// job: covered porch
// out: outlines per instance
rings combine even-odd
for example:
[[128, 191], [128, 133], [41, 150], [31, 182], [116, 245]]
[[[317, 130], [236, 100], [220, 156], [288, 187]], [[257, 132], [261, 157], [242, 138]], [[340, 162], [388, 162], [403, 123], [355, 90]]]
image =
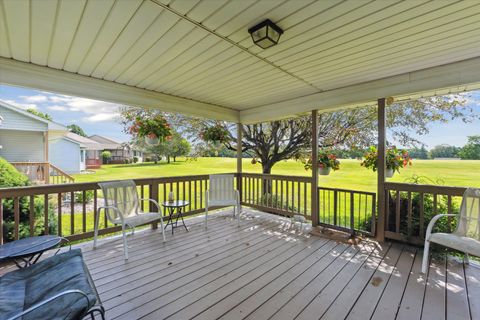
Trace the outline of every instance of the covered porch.
[[[426, 227], [424, 196], [433, 197], [433, 211], [437, 213], [437, 197], [444, 197], [449, 204], [445, 213], [453, 213], [452, 202], [463, 194], [466, 188], [385, 182], [386, 98], [403, 101], [424, 96], [461, 92], [480, 88], [480, 69], [478, 21], [480, 5], [467, 1], [451, 3], [423, 1], [282, 1], [171, 1], [167, 0], [123, 1], [2, 1], [0, 8], [4, 20], [0, 24], [0, 79], [2, 83], [134, 106], [236, 123], [237, 152], [236, 185], [247, 215], [239, 230], [220, 213], [207, 231], [194, 219], [189, 234], [178, 232], [162, 245], [156, 224], [131, 238], [132, 258], [124, 263], [119, 240], [107, 241], [97, 250], [91, 250], [89, 242], [83, 247], [85, 258], [107, 310], [108, 318], [171, 318], [330, 319], [353, 318], [479, 319], [479, 270], [443, 256], [433, 262], [426, 277], [419, 274], [421, 249], [410, 245], [422, 244]], [[317, 114], [323, 112], [373, 104], [377, 105], [378, 133], [378, 163], [377, 192], [337, 189], [319, 185], [316, 165], [310, 176], [298, 177], [244, 173], [242, 169], [242, 125], [308, 114], [312, 117], [311, 153], [314, 164], [318, 154]], [[74, 241], [93, 238], [93, 212], [104, 203], [97, 182], [0, 189], [0, 242], [4, 237], [2, 201], [13, 201], [14, 221], [12, 239], [35, 234], [35, 199], [42, 199], [43, 234], [54, 233]], [[186, 215], [202, 214], [208, 185], [208, 175], [157, 177], [135, 180], [141, 197], [164, 202], [169, 191], [190, 202]], [[370, 238], [356, 245], [288, 229], [289, 220], [278, 216], [304, 215], [318, 234], [325, 227]], [[265, 51], [252, 44], [248, 28], [269, 17], [285, 30], [278, 45]], [[121, 230], [100, 217], [100, 235], [110, 235]], [[27, 230], [20, 230], [20, 217], [28, 219]], [[29, 210], [22, 213], [20, 203], [26, 203]], [[155, 209], [142, 202], [142, 209]], [[421, 199], [414, 207], [412, 197]], [[270, 193], [263, 192], [267, 183]]]

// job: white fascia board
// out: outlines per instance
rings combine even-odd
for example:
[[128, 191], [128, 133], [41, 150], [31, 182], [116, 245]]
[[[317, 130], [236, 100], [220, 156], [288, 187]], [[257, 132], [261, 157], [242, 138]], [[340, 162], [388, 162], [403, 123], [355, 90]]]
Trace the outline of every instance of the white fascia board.
[[179, 113], [200, 117], [227, 121], [238, 122], [239, 118], [239, 111], [225, 107], [183, 98], [108, 81], [72, 73], [51, 68], [4, 58], [0, 58], [0, 82], [5, 84], [32, 88], [69, 95], [105, 101], [124, 105], [157, 108], [163, 111]]
[[332, 110], [344, 108], [348, 106], [360, 105], [376, 103], [379, 98], [411, 95], [448, 88], [458, 87], [458, 91], [463, 91], [466, 85], [480, 83], [480, 57], [461, 61], [376, 80], [326, 91], [288, 100], [252, 108], [240, 111], [240, 123], [253, 123], [261, 121], [267, 121], [285, 118], [315, 110]]

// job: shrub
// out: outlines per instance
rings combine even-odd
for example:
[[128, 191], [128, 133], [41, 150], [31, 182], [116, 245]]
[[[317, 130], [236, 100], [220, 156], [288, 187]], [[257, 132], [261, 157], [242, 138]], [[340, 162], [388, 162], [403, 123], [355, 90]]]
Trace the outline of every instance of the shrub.
[[17, 171], [14, 166], [9, 163], [4, 159], [0, 157], [0, 188], [16, 187], [25, 186], [29, 185], [29, 181], [27, 176]]
[[84, 199], [83, 194], [83, 192], [75, 192], [75, 202], [78, 203], [83, 203], [83, 201], [85, 200], [86, 203], [88, 203], [92, 201], [94, 196], [94, 191], [92, 190], [89, 190], [85, 191], [85, 199]]
[[133, 163], [137, 163], [139, 161], [139, 157], [135, 156], [133, 158]]

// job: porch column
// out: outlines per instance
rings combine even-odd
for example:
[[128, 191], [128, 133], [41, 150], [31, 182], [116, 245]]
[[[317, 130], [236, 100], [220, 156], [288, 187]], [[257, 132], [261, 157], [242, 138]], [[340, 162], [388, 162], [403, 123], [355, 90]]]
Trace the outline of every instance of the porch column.
[[318, 209], [318, 166], [316, 165], [318, 160], [318, 110], [313, 110], [311, 115], [312, 119], [312, 131], [312, 138], [311, 136], [312, 143], [311, 147], [312, 151], [312, 169], [311, 192], [311, 219], [313, 227], [318, 226], [319, 222], [318, 220], [319, 216]]
[[387, 207], [385, 193], [385, 170], [386, 164], [385, 160], [386, 144], [386, 123], [385, 102], [385, 98], [380, 98], [382, 99], [378, 99], [378, 107], [377, 111], [378, 123], [378, 146], [377, 151], [378, 155], [377, 178], [377, 187], [378, 209], [378, 217], [376, 229], [376, 239], [379, 241], [385, 241], [385, 222]]
[[240, 198], [240, 202], [242, 202], [242, 150], [242, 144], [243, 134], [242, 125], [241, 123], [237, 123], [237, 189], [239, 190]]

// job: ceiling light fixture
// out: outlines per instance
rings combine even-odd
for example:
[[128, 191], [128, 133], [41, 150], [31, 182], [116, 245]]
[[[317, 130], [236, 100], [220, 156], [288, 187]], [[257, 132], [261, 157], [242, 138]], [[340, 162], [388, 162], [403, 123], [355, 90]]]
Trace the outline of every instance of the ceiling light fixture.
[[262, 22], [249, 29], [248, 31], [251, 35], [253, 42], [257, 45], [263, 49], [266, 49], [275, 45], [278, 44], [280, 37], [283, 33], [283, 30], [272, 22], [271, 20], [267, 19]]

